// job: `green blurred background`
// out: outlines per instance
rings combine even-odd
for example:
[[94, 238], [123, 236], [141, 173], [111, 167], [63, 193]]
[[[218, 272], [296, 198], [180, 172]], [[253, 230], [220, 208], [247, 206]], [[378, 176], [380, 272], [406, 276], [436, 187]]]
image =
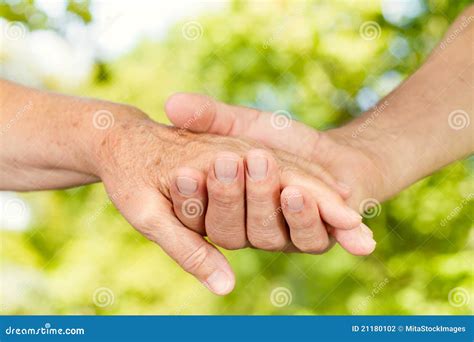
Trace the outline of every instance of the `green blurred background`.
[[[162, 104], [175, 91], [202, 92], [231, 103], [247, 105], [271, 111], [285, 109], [296, 118], [318, 129], [327, 129], [351, 119], [372, 106], [419, 67], [453, 21], [471, 1], [426, 0], [400, 1], [238, 1], [224, 2], [174, 1], [168, 4], [139, 1], [38, 1], [0, 0], [0, 12], [3, 35], [0, 59], [2, 76], [22, 83], [77, 95], [101, 98], [137, 105], [158, 121], [166, 122]], [[374, 254], [365, 258], [351, 256], [338, 247], [321, 256], [274, 253], [251, 250], [225, 252], [237, 274], [237, 286], [233, 293], [223, 298], [212, 295], [191, 277], [180, 270], [161, 250], [134, 231], [109, 202], [101, 184], [67, 190], [20, 194], [0, 192], [3, 215], [0, 231], [1, 282], [0, 309], [2, 314], [465, 314], [473, 312], [473, 163], [471, 159], [450, 166], [414, 185], [383, 206], [378, 215], [367, 222], [374, 230], [378, 246]]]

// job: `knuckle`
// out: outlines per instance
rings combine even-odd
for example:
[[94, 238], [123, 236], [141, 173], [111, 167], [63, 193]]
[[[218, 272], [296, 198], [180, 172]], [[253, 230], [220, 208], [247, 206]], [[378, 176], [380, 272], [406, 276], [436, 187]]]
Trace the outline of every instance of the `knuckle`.
[[272, 188], [262, 185], [264, 186], [246, 186], [246, 198], [247, 202], [258, 205], [274, 205], [274, 202], [277, 206], [279, 203], [279, 199], [280, 195], [278, 187]]
[[259, 213], [263, 212], [259, 209], [265, 209], [264, 211], [273, 211], [277, 210], [280, 206], [280, 188], [278, 183], [268, 182], [263, 184], [251, 184], [247, 183], [246, 188], [245, 194], [245, 198], [247, 203], [247, 208], [250, 210], [255, 207], [256, 211]]
[[228, 210], [233, 209], [240, 208], [243, 202], [243, 191], [240, 191], [240, 189], [231, 188], [224, 191], [220, 190], [215, 191], [209, 191], [209, 202], [213, 202], [213, 204], [220, 208]]
[[220, 239], [215, 237], [214, 239], [210, 237], [208, 238], [210, 238], [212, 242], [221, 247], [228, 250], [238, 250], [247, 247], [246, 241], [243, 239]]
[[205, 220], [205, 224], [208, 237], [216, 244], [226, 249], [232, 250], [246, 247], [247, 242], [245, 228], [245, 209], [242, 204], [237, 203], [233, 203], [228, 206], [223, 206], [220, 204], [210, 202]]
[[156, 233], [161, 221], [159, 216], [155, 214], [149, 214], [139, 217], [133, 225], [135, 226], [137, 230], [148, 239], [154, 241], [156, 238]]
[[285, 164], [280, 166], [280, 174], [283, 176], [285, 176], [291, 179], [292, 178], [296, 177], [299, 171], [299, 169], [294, 165], [285, 163]]
[[207, 231], [208, 238], [215, 244], [225, 249], [230, 250], [234, 250], [241, 249], [247, 247], [247, 240], [244, 231], [241, 233], [235, 232], [231, 232], [231, 229], [224, 231], [217, 229], [212, 229], [212, 228]]
[[284, 250], [287, 246], [289, 242], [284, 235], [275, 232], [263, 231], [260, 227], [250, 226], [248, 230], [248, 239], [251, 245], [259, 249], [270, 251], [279, 251]]
[[260, 210], [250, 210], [247, 216], [247, 233], [249, 241], [254, 247], [261, 249], [272, 251], [279, 251], [284, 250], [289, 242], [288, 236], [286, 233], [285, 222], [281, 213], [281, 208], [279, 207], [269, 215], [266, 216], [262, 214], [268, 211]]
[[314, 227], [316, 227], [319, 221], [319, 218], [313, 215], [300, 215], [299, 217], [295, 218], [295, 221], [291, 224], [291, 228], [301, 232], [302, 233], [306, 231], [312, 231]]
[[187, 271], [191, 273], [195, 273], [199, 271], [202, 267], [208, 258], [209, 254], [209, 251], [206, 245], [201, 245], [196, 249], [186, 256], [182, 264], [182, 267]]
[[293, 242], [297, 248], [301, 250], [303, 252], [313, 254], [319, 254], [324, 252], [329, 246], [329, 242], [327, 238], [321, 238], [323, 237], [316, 238], [312, 237], [311, 239], [306, 239], [302, 240], [294, 241]]

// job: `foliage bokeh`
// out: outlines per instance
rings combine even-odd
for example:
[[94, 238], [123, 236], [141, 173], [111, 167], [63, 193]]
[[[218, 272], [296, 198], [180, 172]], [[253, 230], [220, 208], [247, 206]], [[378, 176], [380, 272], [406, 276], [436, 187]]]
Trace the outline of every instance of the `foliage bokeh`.
[[[383, 205], [380, 215], [369, 221], [378, 242], [377, 252], [366, 258], [350, 256], [338, 247], [323, 256], [271, 253], [253, 250], [225, 252], [236, 272], [237, 286], [231, 295], [221, 298], [212, 295], [191, 277], [180, 270], [164, 253], [133, 230], [112, 206], [100, 184], [67, 190], [22, 194], [32, 209], [32, 219], [27, 231], [0, 230], [1, 246], [2, 313], [13, 314], [464, 314], [472, 312], [472, 302], [459, 306], [451, 305], [448, 299], [451, 290], [462, 287], [471, 299], [473, 292], [472, 159], [454, 164], [419, 182]], [[359, 100], [364, 93], [379, 99], [418, 68], [440, 40], [449, 25], [470, 1], [425, 1], [423, 13], [402, 25], [391, 24], [383, 17], [379, 1], [327, 1], [232, 2], [225, 10], [203, 14], [195, 20], [202, 26], [202, 35], [196, 40], [185, 39], [182, 32], [184, 21], [173, 26], [164, 39], [143, 41], [131, 52], [111, 62], [98, 61], [87, 82], [67, 92], [136, 105], [158, 121], [166, 122], [162, 107], [167, 97], [177, 91], [191, 91], [209, 94], [225, 102], [247, 105], [271, 111], [284, 109], [294, 114], [295, 118], [321, 130], [336, 126], [358, 115], [364, 109]], [[273, 306], [270, 299], [273, 288], [288, 288], [292, 295], [291, 305], [282, 307]], [[380, 37], [373, 40], [362, 39], [358, 29], [364, 21], [375, 21], [381, 26]], [[94, 291], [102, 287], [110, 289], [114, 296], [113, 304], [105, 307], [97, 306], [93, 300]], [[14, 17], [6, 3], [2, 3], [0, 14], [7, 19], [28, 22], [16, 11]], [[71, 1], [70, 11], [84, 18], [84, 24], [93, 19], [82, 5], [78, 7]], [[45, 86], [59, 91], [64, 90], [52, 82], [45, 82]], [[48, 27], [45, 20], [40, 28]]]

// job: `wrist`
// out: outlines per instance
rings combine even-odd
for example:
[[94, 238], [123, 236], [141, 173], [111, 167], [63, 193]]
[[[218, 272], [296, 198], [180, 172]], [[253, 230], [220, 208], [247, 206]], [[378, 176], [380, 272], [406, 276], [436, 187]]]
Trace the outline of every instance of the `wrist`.
[[342, 148], [340, 153], [349, 156], [347, 161], [349, 168], [343, 171], [343, 175], [341, 181], [347, 183], [353, 190], [352, 200], [354, 205], [358, 207], [360, 201], [369, 198], [374, 198], [381, 202], [387, 199], [397, 192], [397, 188], [392, 180], [397, 175], [397, 171], [392, 165], [390, 158], [391, 158], [388, 147], [377, 127], [370, 127], [365, 124], [353, 121], [343, 126], [324, 132], [329, 140], [335, 145]]
[[79, 158], [81, 171], [102, 179], [104, 172], [104, 168], [107, 168], [109, 160], [105, 147], [111, 136], [115, 136], [127, 130], [127, 127], [134, 127], [144, 122], [151, 122], [147, 115], [136, 107], [120, 104], [99, 101], [86, 110], [87, 114], [83, 116], [80, 128], [77, 132], [77, 141], [78, 154], [83, 158]]
[[[92, 99], [73, 97], [25, 87], [6, 81], [0, 81], [0, 91], [5, 94], [0, 113], [0, 124], [2, 128], [2, 135], [8, 135], [8, 144], [1, 149], [0, 160], [6, 175], [0, 184], [3, 189], [28, 190], [63, 188], [95, 182], [100, 179], [100, 145], [116, 124], [124, 120], [135, 120], [147, 118], [145, 114], [133, 107]], [[17, 177], [18, 171], [27, 176]]]

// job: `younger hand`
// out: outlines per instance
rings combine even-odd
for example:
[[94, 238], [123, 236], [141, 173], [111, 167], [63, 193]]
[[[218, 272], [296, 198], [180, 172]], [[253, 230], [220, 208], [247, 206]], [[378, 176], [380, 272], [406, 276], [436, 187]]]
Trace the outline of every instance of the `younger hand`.
[[[293, 122], [284, 129], [278, 129], [274, 124], [274, 116], [270, 113], [261, 112], [254, 109], [224, 104], [206, 96], [181, 93], [173, 96], [167, 102], [165, 109], [170, 120], [178, 127], [185, 128], [195, 132], [205, 132], [229, 136], [236, 136], [254, 139], [268, 147], [286, 151], [294, 160], [303, 161], [313, 166], [320, 165], [320, 170], [328, 170], [331, 176], [322, 179], [340, 194], [353, 209], [359, 210], [364, 199], [377, 198], [376, 191], [380, 192], [384, 187], [384, 182], [380, 171], [381, 167], [377, 167], [376, 158], [370, 153], [369, 149], [357, 148], [337, 143], [324, 132], [319, 132], [298, 122]], [[329, 232], [343, 248], [355, 255], [366, 255], [371, 253], [375, 247], [372, 231], [363, 224], [351, 230], [338, 229], [328, 226]], [[351, 189], [350, 193], [342, 187], [337, 185], [336, 180], [348, 184]], [[324, 171], [318, 173], [328, 175]]]

